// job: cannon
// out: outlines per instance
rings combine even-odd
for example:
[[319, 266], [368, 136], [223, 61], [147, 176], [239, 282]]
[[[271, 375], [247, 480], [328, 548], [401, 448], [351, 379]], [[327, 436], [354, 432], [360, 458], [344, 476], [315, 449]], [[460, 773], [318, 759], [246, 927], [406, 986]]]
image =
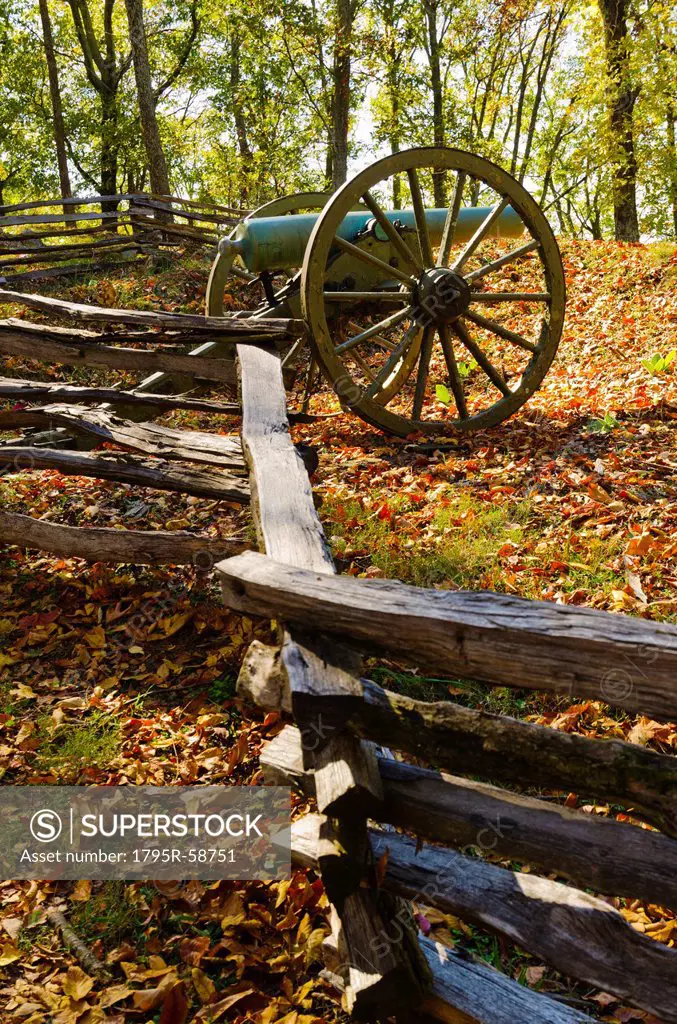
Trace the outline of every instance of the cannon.
[[[540, 385], [556, 353], [562, 329], [565, 305], [565, 280], [558, 246], [545, 214], [521, 183], [492, 162], [459, 149], [424, 147], [404, 151], [377, 161], [332, 194], [304, 193], [278, 198], [254, 211], [220, 242], [207, 288], [207, 314], [253, 318], [300, 316], [307, 322], [310, 341], [303, 408], [307, 410], [318, 368], [331, 384], [341, 404], [381, 430], [404, 436], [414, 432], [469, 432], [498, 424], [522, 406]], [[226, 313], [223, 300], [233, 277], [261, 285], [263, 298], [256, 308]], [[284, 366], [303, 361], [305, 341], [297, 341], [283, 357]]]

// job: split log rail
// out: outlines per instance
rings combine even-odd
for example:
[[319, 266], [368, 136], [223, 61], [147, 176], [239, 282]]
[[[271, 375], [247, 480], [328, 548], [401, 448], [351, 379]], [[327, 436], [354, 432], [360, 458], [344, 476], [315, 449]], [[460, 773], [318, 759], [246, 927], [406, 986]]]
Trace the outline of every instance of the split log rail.
[[[677, 911], [677, 758], [623, 741], [580, 736], [447, 702], [427, 703], [389, 692], [364, 678], [363, 656], [381, 652], [416, 666], [486, 682], [599, 700], [662, 720], [677, 721], [677, 628], [628, 617], [492, 594], [420, 590], [394, 581], [371, 581], [338, 576], [317, 512], [306, 465], [290, 434], [279, 352], [304, 332], [298, 321], [270, 321], [254, 335], [243, 320], [223, 321], [87, 307], [0, 291], [0, 302], [21, 303], [90, 328], [0, 320], [0, 352], [52, 362], [186, 373], [227, 387], [239, 380], [239, 399], [225, 402], [157, 392], [158, 374], [130, 391], [1, 378], [0, 399], [19, 404], [0, 413], [0, 431], [25, 433], [0, 446], [0, 466], [111, 479], [251, 506], [260, 551], [250, 551], [241, 537], [213, 538], [178, 532], [77, 529], [0, 511], [0, 541], [99, 560], [193, 562], [204, 569], [216, 565], [228, 606], [278, 622], [279, 646], [251, 645], [237, 681], [240, 697], [267, 709], [279, 709], [293, 719], [261, 752], [266, 783], [289, 786], [315, 801], [317, 811], [295, 819], [290, 832], [293, 862], [320, 873], [331, 905], [332, 933], [325, 943], [326, 975], [342, 991], [345, 1009], [354, 1019], [489, 1024], [583, 1024], [593, 1019], [577, 1004], [529, 988], [478, 960], [438, 945], [418, 932], [411, 905], [437, 908], [499, 936], [574, 979], [640, 1008], [668, 1024], [677, 1024], [677, 951], [632, 928], [606, 897], [622, 897]], [[182, 407], [243, 417], [240, 435], [170, 430], [151, 421], [165, 410]], [[634, 823], [571, 809], [542, 789], [619, 806]], [[34, 442], [43, 427], [76, 440], [67, 447]], [[141, 353], [157, 360], [135, 363]]]
[[213, 249], [221, 235], [237, 223], [247, 211], [209, 202], [140, 192], [44, 200], [0, 206], [0, 283], [20, 288], [26, 283], [100, 272], [134, 262], [139, 258], [188, 247], [205, 247]]
[[[486, 966], [412, 936], [406, 899], [456, 915], [514, 943], [561, 971], [673, 1024], [677, 1022], [677, 952], [634, 930], [602, 895], [639, 899], [677, 911], [677, 758], [626, 742], [590, 738], [447, 703], [427, 703], [390, 693], [363, 678], [361, 654], [385, 653], [419, 666], [496, 684], [535, 688], [572, 697], [586, 696], [661, 719], [677, 720], [677, 629], [633, 618], [493, 594], [421, 590], [395, 582], [336, 576], [305, 474], [290, 439], [278, 355], [239, 344], [243, 452], [249, 468], [260, 553], [249, 551], [218, 564], [226, 604], [238, 610], [276, 620], [281, 628], [279, 649], [255, 643], [245, 658], [238, 683], [240, 696], [264, 708], [284, 710], [296, 720], [265, 746], [260, 759], [267, 784], [292, 786], [316, 801], [319, 813], [304, 816], [291, 827], [294, 863], [319, 871], [334, 909], [332, 938], [326, 945], [331, 976], [343, 991], [346, 1009], [358, 1019], [438, 1020], [503, 1024], [583, 1022], [592, 1018], [552, 997], [532, 991]], [[544, 787], [616, 804], [648, 827], [598, 817], [534, 795]], [[478, 853], [520, 862], [550, 877], [510, 870], [477, 857]], [[436, 765], [436, 771], [391, 759], [390, 748]]]

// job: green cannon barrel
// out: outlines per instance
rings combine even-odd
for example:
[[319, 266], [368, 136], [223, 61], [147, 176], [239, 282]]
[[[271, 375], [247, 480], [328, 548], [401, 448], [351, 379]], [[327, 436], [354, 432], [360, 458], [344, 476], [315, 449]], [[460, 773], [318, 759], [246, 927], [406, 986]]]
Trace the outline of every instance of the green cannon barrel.
[[[240, 223], [233, 239], [225, 239], [219, 244], [220, 251], [234, 251], [240, 254], [248, 270], [254, 273], [263, 271], [301, 266], [309, 239], [319, 214], [299, 214], [277, 217], [253, 218]], [[489, 212], [489, 207], [463, 208], [459, 213], [454, 240], [461, 243], [468, 241]], [[490, 236], [516, 238], [524, 232], [524, 224], [518, 213], [508, 206], [491, 229]], [[350, 212], [341, 223], [338, 234], [347, 241], [354, 241], [356, 237], [372, 219], [370, 212]], [[447, 213], [447, 209], [427, 209], [426, 214], [432, 245], [440, 244]], [[400, 222], [407, 228], [415, 230], [414, 210], [407, 209], [385, 212], [391, 222]]]

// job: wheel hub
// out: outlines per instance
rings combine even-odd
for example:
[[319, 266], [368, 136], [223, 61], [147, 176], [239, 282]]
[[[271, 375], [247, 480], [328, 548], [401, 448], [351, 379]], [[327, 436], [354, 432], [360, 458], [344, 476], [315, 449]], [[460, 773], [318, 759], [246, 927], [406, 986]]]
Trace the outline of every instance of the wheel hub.
[[450, 323], [462, 316], [470, 303], [470, 288], [462, 276], [455, 271], [445, 268], [434, 268], [423, 272], [417, 283], [418, 302], [417, 319], [421, 324], [434, 322], [439, 323]]

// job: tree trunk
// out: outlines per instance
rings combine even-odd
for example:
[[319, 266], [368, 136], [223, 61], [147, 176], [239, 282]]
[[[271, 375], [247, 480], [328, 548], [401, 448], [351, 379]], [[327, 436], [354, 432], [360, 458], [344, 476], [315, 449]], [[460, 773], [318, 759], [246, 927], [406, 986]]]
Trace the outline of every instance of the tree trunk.
[[[116, 195], [117, 187], [118, 145], [116, 140], [117, 120], [117, 89], [107, 88], [101, 96], [101, 143], [100, 166], [101, 190], [102, 195]], [[102, 212], [108, 212], [117, 210], [117, 204], [114, 200], [101, 203]]]
[[235, 30], [231, 37], [230, 47], [231, 51], [230, 79], [232, 107], [242, 171], [241, 204], [246, 207], [248, 200], [254, 156], [248, 140], [247, 125], [240, 92], [241, 74], [241, 64], [240, 60], [241, 42], [240, 37]]
[[125, 0], [129, 29], [142, 133], [148, 161], [151, 191], [161, 195], [170, 195], [169, 177], [166, 159], [159, 131], [156, 113], [156, 102], [153, 90], [148, 55], [146, 35], [143, 17], [142, 0]]
[[525, 146], [520, 169], [519, 180], [522, 184], [526, 175], [535, 135], [539, 112], [545, 91], [545, 87], [554, 55], [558, 44], [560, 35], [567, 13], [567, 7], [563, 7], [554, 19], [549, 14], [545, 38], [536, 75], [536, 86], [526, 136]]
[[[433, 143], [437, 148], [445, 145], [445, 127], [443, 101], [443, 92], [440, 57], [441, 49], [441, 41], [439, 37], [437, 19], [439, 0], [425, 0], [424, 7], [426, 19], [427, 39], [427, 50], [433, 99]], [[444, 171], [433, 172], [434, 203], [439, 208], [446, 206], [445, 192]]]
[[[117, 191], [117, 181], [119, 141], [117, 135], [117, 98], [120, 82], [129, 64], [124, 60], [118, 66], [113, 27], [113, 15], [115, 0], [105, 0], [103, 14], [104, 46], [100, 46], [95, 33], [88, 0], [67, 0], [72, 14], [75, 30], [82, 53], [88, 81], [100, 98], [101, 106], [100, 187], [102, 195], [114, 195]], [[101, 204], [102, 212], [116, 212], [118, 204], [114, 199]]]
[[348, 142], [350, 103], [351, 54], [353, 22], [355, 10], [353, 0], [337, 0], [336, 13], [337, 17], [333, 71], [333, 87], [331, 129], [331, 144], [332, 188], [336, 191], [347, 179]]
[[674, 237], [677, 238], [677, 151], [675, 127], [677, 116], [673, 105], [669, 103], [667, 111], [667, 139], [669, 154], [669, 191], [671, 211], [672, 229]]
[[[390, 108], [388, 132], [391, 154], [400, 152], [400, 72], [401, 58], [398, 52], [398, 34], [394, 6], [391, 1], [386, 7], [386, 30], [385, 47], [388, 64], [387, 69], [387, 86]], [[401, 187], [401, 174], [394, 174], [392, 180], [392, 199], [393, 209], [398, 210], [402, 208]]]
[[610, 82], [609, 95], [609, 104], [615, 236], [616, 240], [634, 242], [639, 241], [639, 229], [636, 196], [637, 165], [634, 142], [633, 113], [638, 91], [632, 84], [629, 64], [627, 16], [628, 10], [628, 0], [598, 0], [604, 22], [607, 71]]
[[[51, 24], [48, 7], [47, 0], [39, 0], [39, 4], [43, 33], [43, 44], [48, 71], [54, 131], [54, 138], [60, 182], [61, 198], [69, 198], [72, 194], [68, 165], [63, 115], [57, 65]], [[66, 206], [63, 213], [67, 212]]]

